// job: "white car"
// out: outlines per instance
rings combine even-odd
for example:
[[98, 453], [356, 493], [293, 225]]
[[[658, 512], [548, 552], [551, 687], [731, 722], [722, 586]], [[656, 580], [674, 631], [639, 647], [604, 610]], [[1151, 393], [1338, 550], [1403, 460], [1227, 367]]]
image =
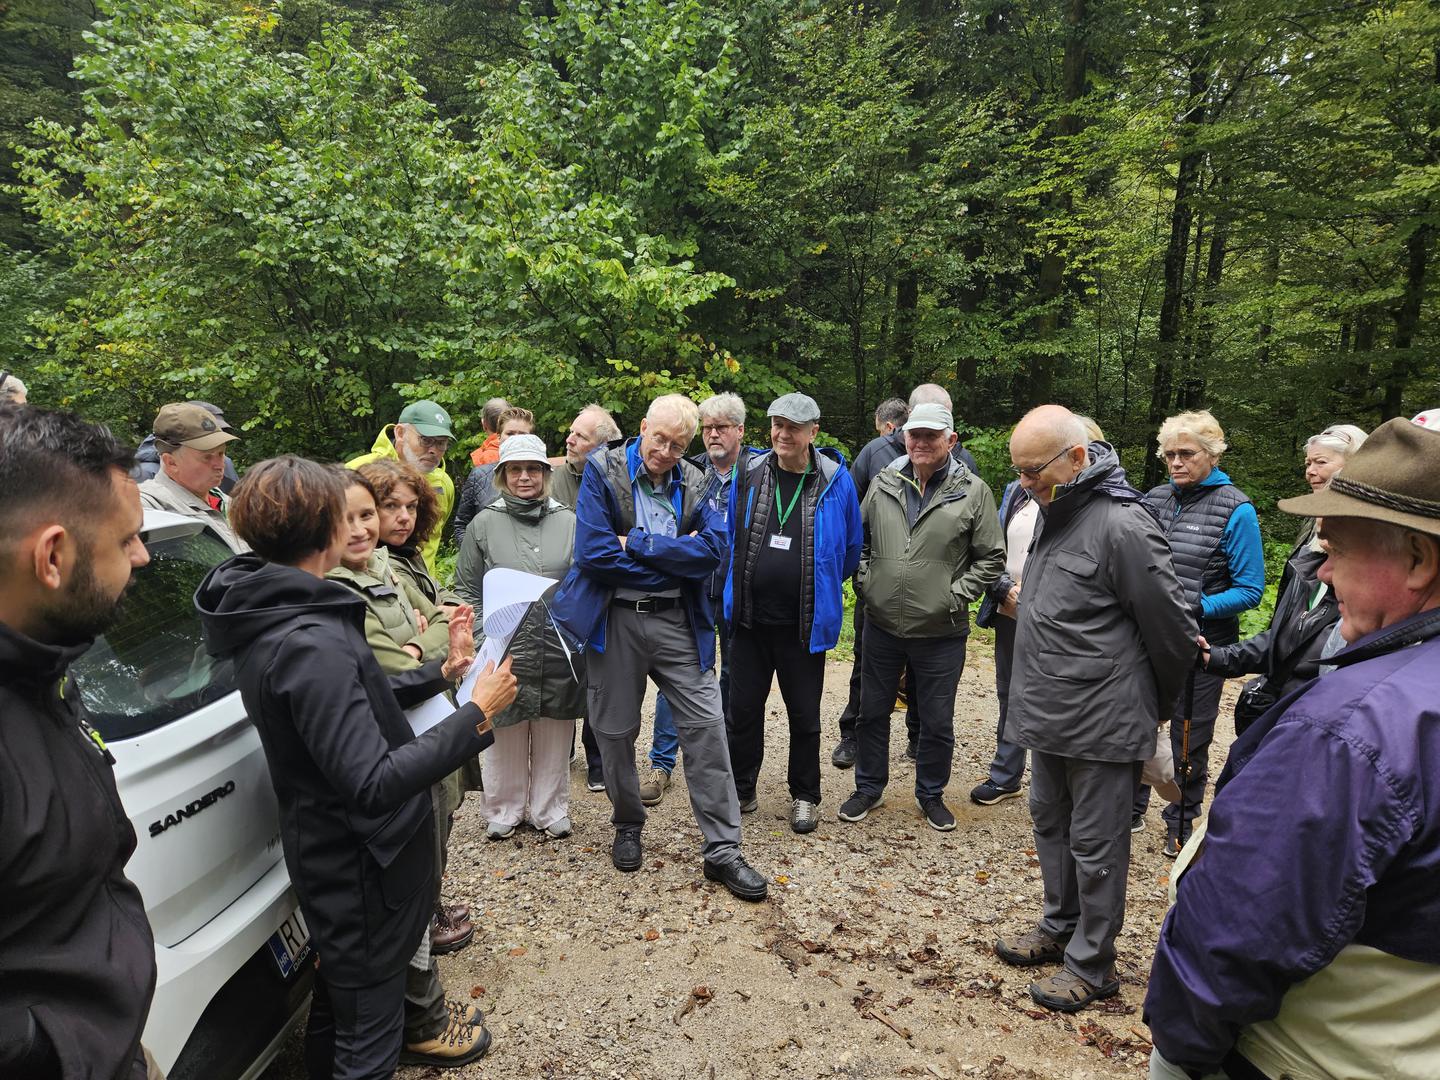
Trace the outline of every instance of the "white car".
[[313, 979], [309, 942], [280, 848], [277, 802], [258, 734], [244, 712], [231, 663], [215, 661], [205, 653], [192, 593], [211, 567], [229, 557], [231, 550], [198, 520], [147, 509], [142, 535], [152, 562], [136, 572], [119, 619], [72, 668], [86, 705], [115, 757], [118, 788], [139, 844], [125, 871], [142, 893], [156, 942], [158, 981], [143, 1040], [170, 1080], [227, 1080], [257, 1077], [277, 1054], [289, 1032], [305, 1015]]

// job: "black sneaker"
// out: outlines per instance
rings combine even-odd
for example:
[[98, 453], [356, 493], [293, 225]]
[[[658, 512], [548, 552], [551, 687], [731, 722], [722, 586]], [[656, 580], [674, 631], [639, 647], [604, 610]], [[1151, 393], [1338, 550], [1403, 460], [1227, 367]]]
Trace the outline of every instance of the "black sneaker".
[[942, 798], [937, 797], [922, 800], [917, 797], [917, 804], [930, 827], [938, 831], [950, 831], [955, 828], [956, 822], [954, 815], [946, 806]]
[[837, 817], [841, 820], [849, 822], [858, 822], [866, 818], [869, 812], [882, 804], [882, 797], [871, 798], [856, 791], [842, 803], [837, 812]]
[[986, 806], [994, 805], [1004, 800], [1018, 797], [1022, 794], [1020, 789], [1007, 789], [1000, 787], [987, 779], [972, 790], [970, 794], [971, 801], [979, 805]]
[[1142, 814], [1133, 814], [1129, 832], [1133, 834], [1145, 831], [1145, 816]]
[[618, 828], [612, 847], [612, 863], [615, 869], [624, 872], [631, 872], [639, 870], [643, 861], [641, 838], [641, 829], [637, 826], [623, 826]]
[[603, 769], [600, 763], [597, 762], [587, 767], [587, 790], [591, 792], [603, 792], [605, 788]]
[[853, 737], [843, 736], [832, 752], [832, 765], [839, 769], [848, 769], [854, 767], [857, 754], [857, 743]]

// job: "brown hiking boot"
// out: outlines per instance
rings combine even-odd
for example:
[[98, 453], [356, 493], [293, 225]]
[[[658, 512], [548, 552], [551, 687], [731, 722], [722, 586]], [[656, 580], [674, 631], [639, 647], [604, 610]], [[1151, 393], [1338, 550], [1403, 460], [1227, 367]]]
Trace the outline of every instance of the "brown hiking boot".
[[665, 791], [671, 786], [672, 780], [670, 773], [661, 768], [656, 767], [651, 769], [649, 776], [639, 787], [639, 794], [642, 804], [648, 807], [657, 805], [662, 801]]
[[431, 952], [436, 955], [444, 955], [455, 952], [466, 946], [474, 936], [474, 924], [468, 920], [455, 920], [445, 905], [437, 904], [430, 932]]
[[399, 1055], [399, 1064], [428, 1065], [443, 1068], [457, 1067], [479, 1059], [488, 1051], [491, 1041], [490, 1032], [481, 1024], [472, 1025], [459, 1020], [452, 1009], [446, 1028], [433, 1038], [420, 1042], [406, 1044]]
[[1069, 1013], [1078, 1011], [1094, 1001], [1114, 996], [1120, 991], [1113, 967], [1100, 984], [1094, 985], [1067, 969], [1030, 985], [1031, 997], [1039, 1004], [1052, 1010]]
[[1025, 933], [1011, 937], [998, 937], [993, 948], [1000, 959], [1015, 966], [1032, 966], [1063, 961], [1068, 937], [1063, 940], [1057, 939], [1037, 927]]

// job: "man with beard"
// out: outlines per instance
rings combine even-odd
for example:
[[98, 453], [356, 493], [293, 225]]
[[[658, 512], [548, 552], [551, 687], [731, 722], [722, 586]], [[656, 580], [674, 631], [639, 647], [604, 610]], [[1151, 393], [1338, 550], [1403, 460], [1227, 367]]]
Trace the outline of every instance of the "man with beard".
[[[411, 465], [427, 476], [439, 504], [441, 525], [448, 520], [456, 500], [455, 486], [445, 467], [445, 455], [455, 438], [450, 415], [434, 401], [420, 400], [403, 408], [397, 423], [382, 428], [368, 454], [361, 455], [346, 462], [350, 470], [383, 458], [398, 459]], [[421, 549], [421, 555], [432, 572], [444, 529], [437, 528]]]
[[67, 680], [66, 670], [113, 618], [132, 571], [150, 560], [139, 534], [143, 518], [137, 486], [127, 474], [133, 455], [106, 430], [63, 413], [0, 405], [0, 763], [0, 1022], [0, 1075], [10, 1078], [141, 1080], [148, 1074], [140, 1039], [157, 977], [154, 945], [141, 896], [123, 870], [137, 843], [112, 776], [113, 757], [87, 719], [77, 691]]

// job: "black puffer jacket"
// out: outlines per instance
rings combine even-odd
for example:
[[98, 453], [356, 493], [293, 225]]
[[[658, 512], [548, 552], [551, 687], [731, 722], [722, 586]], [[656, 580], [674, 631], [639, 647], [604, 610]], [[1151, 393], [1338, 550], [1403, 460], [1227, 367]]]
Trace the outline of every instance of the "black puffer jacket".
[[279, 802], [282, 842], [287, 866], [329, 984], [337, 986], [368, 986], [402, 972], [432, 914], [434, 867], [433, 821], [429, 788], [493, 741], [476, 733], [483, 713], [470, 703], [416, 739], [402, 710], [447, 689], [437, 660], [394, 677], [383, 674], [364, 635], [365, 602], [342, 584], [246, 555], [236, 557], [210, 571], [195, 596], [211, 654], [234, 657], [242, 700], [259, 733]]
[[[1266, 694], [1278, 699], [1318, 676], [1322, 650], [1331, 629], [1339, 619], [1338, 601], [1328, 585], [1312, 609], [1309, 603], [1320, 585], [1316, 572], [1327, 556], [1306, 544], [1294, 553], [1286, 564], [1277, 593], [1276, 606], [1267, 630], [1235, 644], [1217, 646], [1212, 649], [1206, 671], [1226, 676], [1259, 673]], [[1281, 677], [1277, 684], [1269, 685], [1276, 674]]]
[[141, 896], [123, 872], [137, 842], [117, 792], [108, 751], [89, 732], [77, 689], [66, 681], [66, 669], [90, 644], [64, 648], [41, 644], [0, 623], [0, 1077], [34, 1075], [75, 1080], [143, 1080], [146, 1070], [137, 1050], [157, 978], [154, 944]]

